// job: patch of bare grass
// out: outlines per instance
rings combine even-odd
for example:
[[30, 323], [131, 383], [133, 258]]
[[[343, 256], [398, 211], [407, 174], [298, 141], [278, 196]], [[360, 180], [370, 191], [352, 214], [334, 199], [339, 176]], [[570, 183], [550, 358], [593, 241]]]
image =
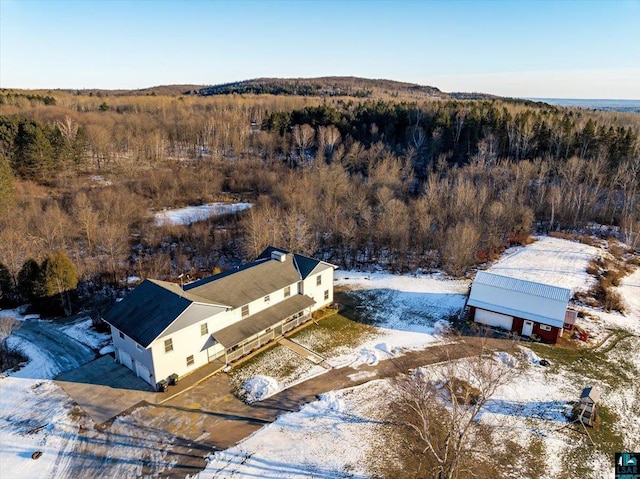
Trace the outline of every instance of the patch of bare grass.
[[376, 328], [371, 326], [354, 321], [339, 313], [336, 313], [306, 328], [291, 336], [292, 339], [306, 347], [324, 356], [333, 356], [342, 354], [357, 346], [367, 339], [374, 337], [378, 334]]

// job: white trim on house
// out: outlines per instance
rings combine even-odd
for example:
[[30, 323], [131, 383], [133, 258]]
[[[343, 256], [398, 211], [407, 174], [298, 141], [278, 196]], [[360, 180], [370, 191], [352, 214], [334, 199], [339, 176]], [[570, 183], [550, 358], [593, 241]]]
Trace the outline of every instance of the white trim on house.
[[[146, 280], [110, 311], [105, 319], [110, 324], [117, 360], [153, 386], [172, 375], [182, 376], [217, 359], [229, 361], [282, 334], [295, 325], [310, 318], [311, 312], [333, 303], [333, 265], [275, 249], [267, 256], [233, 271], [199, 281], [183, 289], [171, 283], [153, 280]], [[221, 304], [223, 297], [228, 297], [233, 306]], [[171, 341], [171, 349], [166, 351], [165, 342]], [[221, 337], [226, 339], [237, 344], [225, 344]], [[244, 308], [248, 308], [248, 314], [242, 315]], [[246, 293], [237, 289], [247, 287]], [[202, 333], [205, 324], [206, 334]]]

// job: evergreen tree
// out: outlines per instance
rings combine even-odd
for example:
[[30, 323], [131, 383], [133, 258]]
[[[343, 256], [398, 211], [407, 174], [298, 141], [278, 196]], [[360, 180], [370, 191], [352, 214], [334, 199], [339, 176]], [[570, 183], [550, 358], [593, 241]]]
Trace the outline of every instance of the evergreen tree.
[[7, 207], [13, 197], [14, 185], [14, 177], [9, 160], [0, 149], [0, 213], [2, 213]]
[[13, 161], [13, 168], [18, 175], [26, 179], [30, 179], [40, 181], [45, 180], [54, 170], [54, 152], [50, 142], [44, 129], [36, 122], [32, 120], [25, 120], [20, 123], [15, 141], [15, 151]]
[[33, 303], [42, 297], [42, 272], [40, 266], [36, 260], [29, 258], [23, 265], [18, 275], [17, 282], [18, 293], [24, 301]]
[[68, 256], [64, 252], [60, 251], [48, 256], [43, 262], [41, 267], [42, 275], [42, 292], [44, 296], [50, 298], [59, 297], [61, 306], [68, 317], [71, 313], [71, 303], [70, 292], [76, 289], [78, 282], [78, 276], [76, 267]]

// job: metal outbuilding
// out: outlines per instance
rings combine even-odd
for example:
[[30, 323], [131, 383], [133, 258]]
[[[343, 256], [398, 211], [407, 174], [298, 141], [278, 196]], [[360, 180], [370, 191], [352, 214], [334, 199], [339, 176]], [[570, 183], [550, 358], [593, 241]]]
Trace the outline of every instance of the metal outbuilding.
[[479, 271], [473, 282], [469, 299], [467, 304], [471, 309], [473, 320], [482, 324], [507, 330], [528, 337], [537, 337], [546, 342], [555, 343], [562, 332], [569, 300], [571, 296], [571, 290], [553, 285], [519, 279], [495, 274], [484, 271]]

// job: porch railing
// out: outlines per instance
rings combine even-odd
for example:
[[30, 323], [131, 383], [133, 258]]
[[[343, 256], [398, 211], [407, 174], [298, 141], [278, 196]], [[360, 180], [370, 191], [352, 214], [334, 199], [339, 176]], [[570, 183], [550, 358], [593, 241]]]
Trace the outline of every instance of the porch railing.
[[254, 339], [249, 340], [239, 344], [235, 349], [226, 351], [226, 358], [225, 362], [228, 364], [253, 351], [263, 346], [274, 339], [276, 335], [276, 331], [280, 330], [280, 336], [306, 322], [311, 319], [311, 314], [305, 314], [301, 316], [285, 322], [280, 326], [266, 333], [261, 335]]

